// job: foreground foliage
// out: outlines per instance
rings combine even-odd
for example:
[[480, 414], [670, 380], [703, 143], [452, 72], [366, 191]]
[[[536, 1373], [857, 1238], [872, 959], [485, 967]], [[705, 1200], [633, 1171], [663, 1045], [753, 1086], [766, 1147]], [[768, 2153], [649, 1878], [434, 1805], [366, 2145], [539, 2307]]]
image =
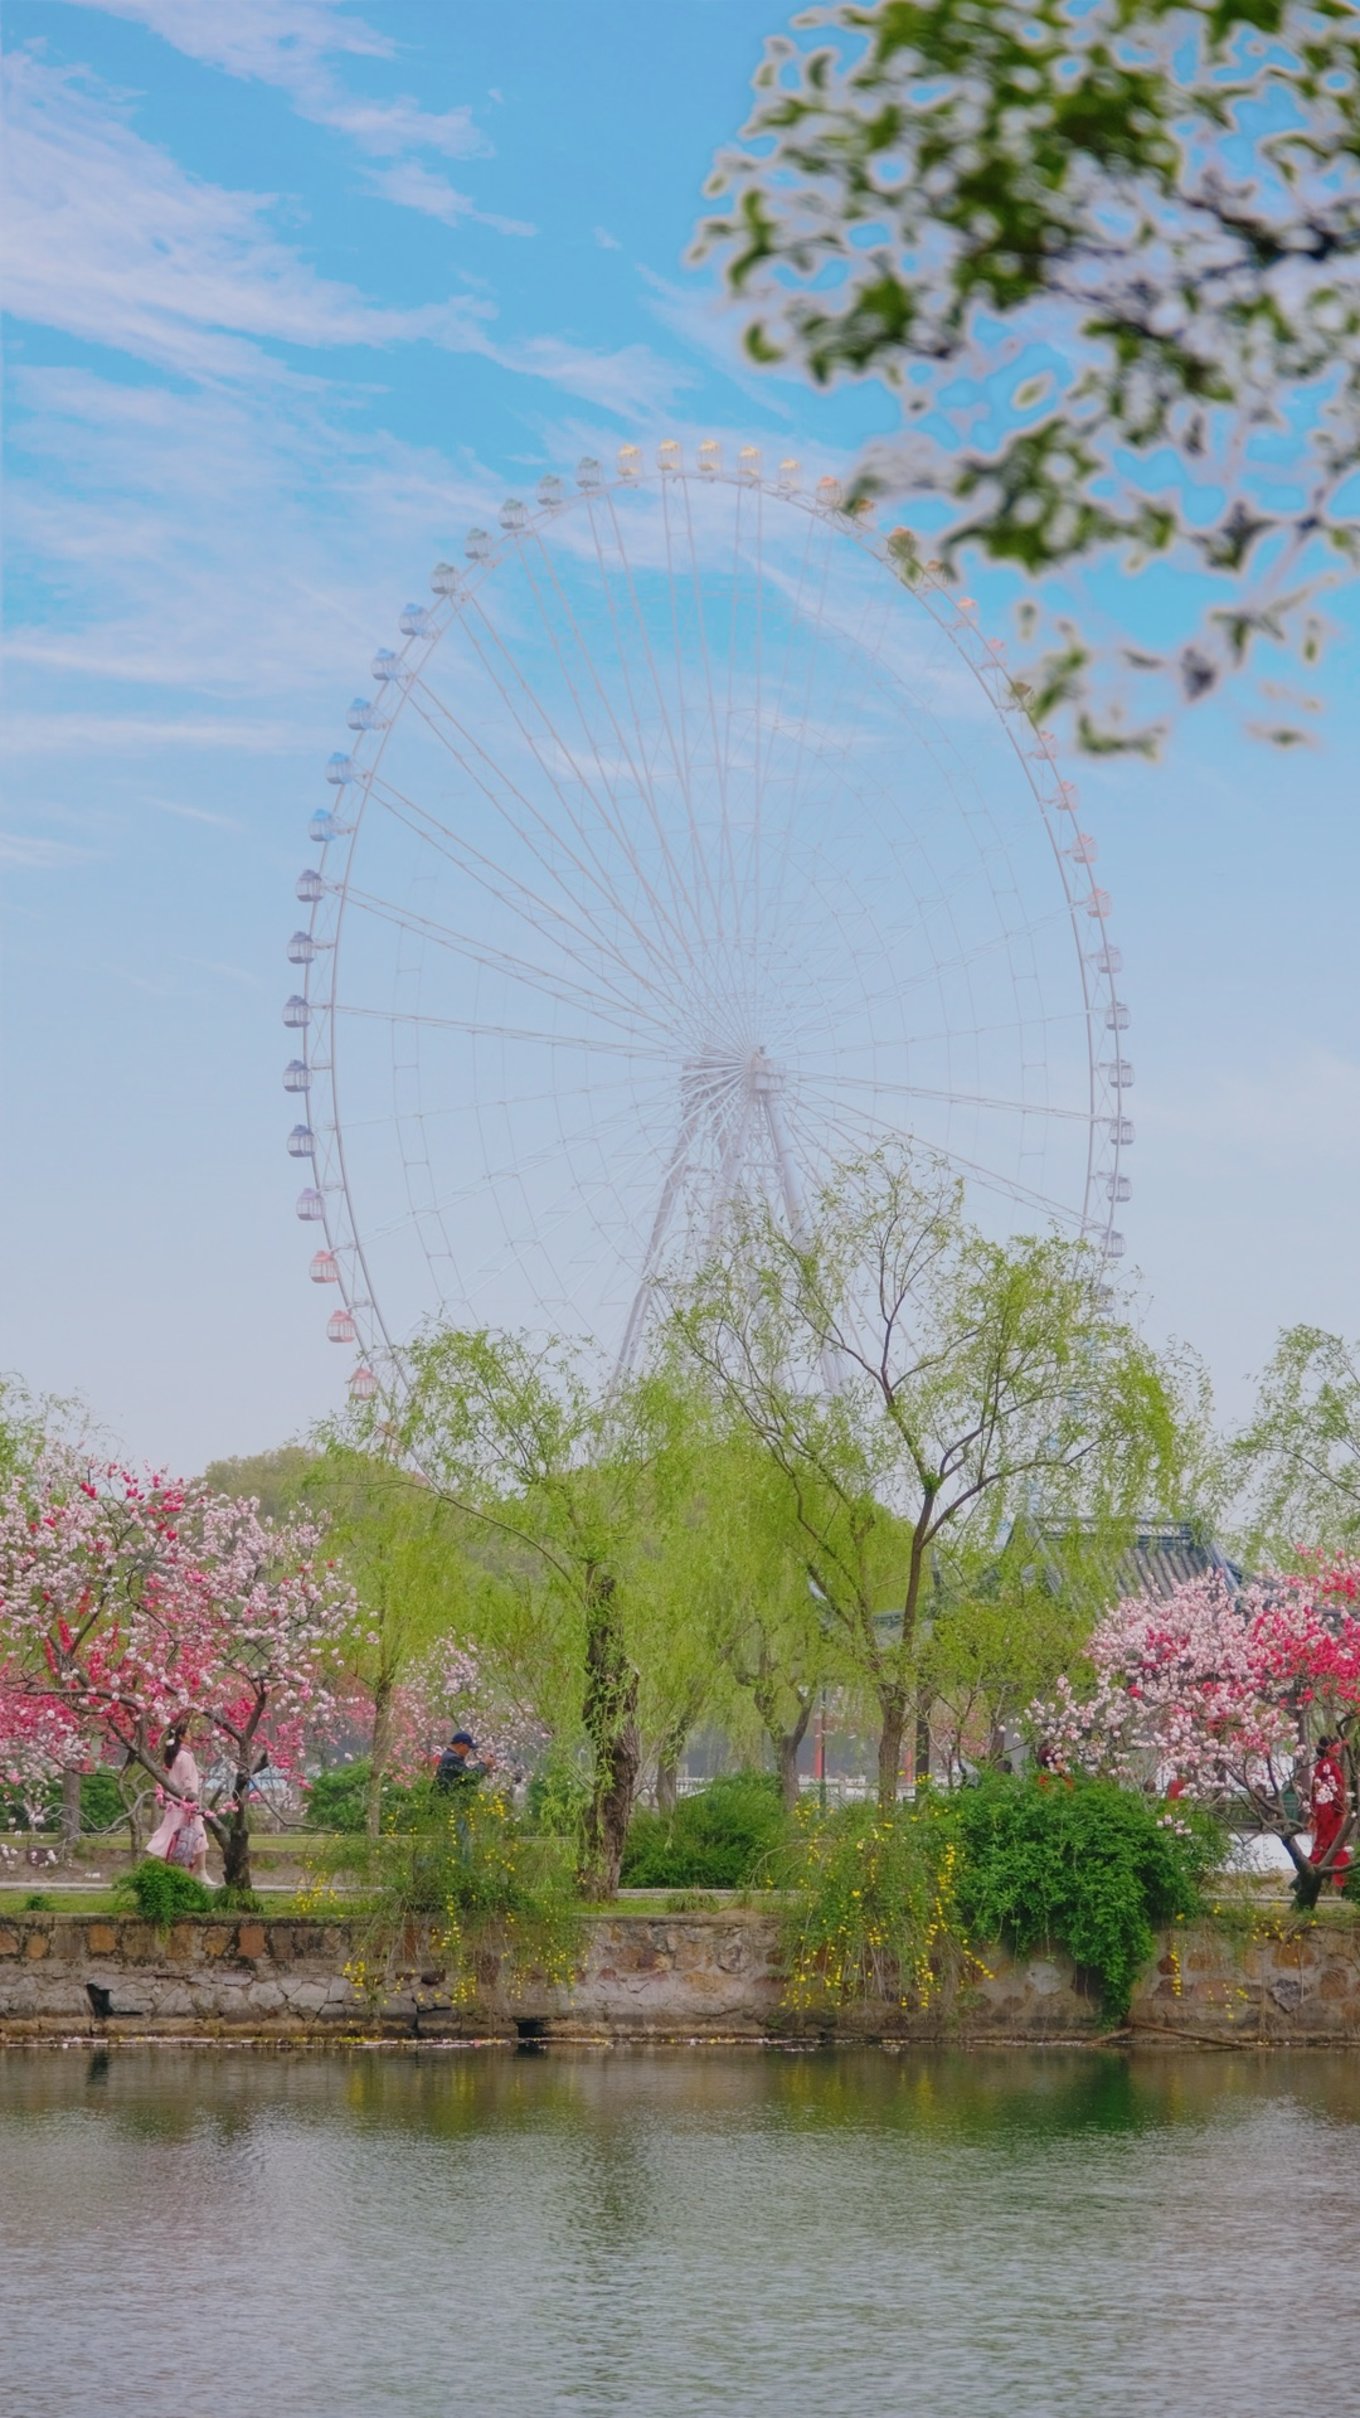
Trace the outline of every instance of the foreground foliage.
[[[1357, 551], [1354, 473], [1360, 454], [1360, 315], [1354, 289], [1360, 242], [1360, 13], [1346, 0], [839, 0], [768, 42], [743, 143], [718, 158], [700, 248], [720, 254], [756, 362], [794, 362], [821, 384], [876, 375], [899, 397], [907, 432], [871, 456], [864, 483], [910, 497], [918, 525], [897, 533], [908, 577], [926, 550], [951, 570], [970, 552], [1031, 578], [1102, 559], [1124, 572], [1161, 561], [1183, 573], [1178, 603], [1198, 617], [1169, 650], [1160, 632], [1120, 650], [1125, 667], [1170, 674], [1168, 705], [1207, 694], [1261, 642], [1288, 645], [1311, 661], [1319, 645], [1319, 586]], [[1089, 620], [1057, 624], [1030, 700], [1040, 719], [1071, 698], [1088, 746], [1151, 746], [1155, 732], [1092, 711]], [[1298, 739], [1298, 717], [1269, 704], [1265, 736]]]

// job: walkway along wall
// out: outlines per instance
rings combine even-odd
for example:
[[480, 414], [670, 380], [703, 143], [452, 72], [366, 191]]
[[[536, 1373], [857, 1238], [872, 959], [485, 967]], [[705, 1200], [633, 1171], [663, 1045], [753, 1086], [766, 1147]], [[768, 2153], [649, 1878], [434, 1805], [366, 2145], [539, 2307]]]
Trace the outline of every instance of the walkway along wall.
[[[767, 1914], [732, 1911], [669, 1917], [621, 1914], [589, 1922], [582, 1968], [570, 1992], [531, 1986], [507, 1996], [493, 1967], [481, 1971], [475, 2001], [457, 2005], [425, 1939], [411, 1936], [387, 1997], [376, 2007], [357, 1994], [345, 1971], [356, 1943], [343, 1923], [298, 1920], [187, 1918], [162, 1931], [137, 1918], [50, 1913], [0, 1917], [0, 2040], [154, 2036], [625, 2039], [964, 2039], [978, 2042], [1080, 2040], [1109, 2036], [1096, 1992], [1063, 1956], [989, 1956], [990, 1972], [948, 2004], [943, 1997], [922, 2015], [891, 2004], [848, 2010], [835, 2017], [792, 2013], [784, 2003], [777, 1925]], [[1283, 1918], [1253, 1938], [1206, 1923], [1168, 1935], [1134, 1996], [1132, 2033], [1201, 2042], [1360, 2045], [1360, 1927], [1296, 1925]]]

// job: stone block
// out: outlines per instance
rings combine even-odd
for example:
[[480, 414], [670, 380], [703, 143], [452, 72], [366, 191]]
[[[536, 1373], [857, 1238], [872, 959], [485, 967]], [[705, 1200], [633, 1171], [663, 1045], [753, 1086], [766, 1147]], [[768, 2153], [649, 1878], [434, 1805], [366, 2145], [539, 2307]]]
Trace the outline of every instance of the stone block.
[[327, 2002], [328, 1986], [322, 1981], [308, 1981], [297, 1984], [286, 1992], [287, 2002], [291, 2010], [301, 2015], [317, 2014]]
[[269, 1950], [264, 1926], [258, 1922], [242, 1922], [237, 1929], [237, 1954], [242, 1960], [255, 1961], [263, 1959]]
[[87, 1951], [91, 1956], [112, 1956], [117, 1953], [118, 1945], [117, 1929], [113, 1924], [105, 1922], [91, 1922], [85, 1935]]
[[17, 1957], [20, 1952], [20, 1937], [17, 1929], [10, 1926], [0, 1926], [0, 1957]]
[[24, 1946], [25, 1957], [31, 1962], [47, 1958], [50, 1947], [50, 1938], [45, 1930], [34, 1928], [29, 1931]]

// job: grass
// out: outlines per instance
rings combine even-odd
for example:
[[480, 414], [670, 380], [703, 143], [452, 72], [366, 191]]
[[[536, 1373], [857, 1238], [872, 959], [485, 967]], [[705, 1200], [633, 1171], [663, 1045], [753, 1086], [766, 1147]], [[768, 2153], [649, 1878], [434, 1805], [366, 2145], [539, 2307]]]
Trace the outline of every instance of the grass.
[[[0, 1888], [0, 1920], [28, 1914], [32, 1920], [40, 1918], [24, 1903], [29, 1896], [38, 1892], [51, 1900], [51, 1905], [42, 1912], [42, 1919], [72, 1915], [103, 1915], [129, 1917], [130, 1909], [115, 1903], [111, 1889], [64, 1887], [44, 1878], [29, 1885]], [[268, 1891], [263, 1911], [264, 1918], [284, 1920], [315, 1916], [315, 1908], [301, 1899], [299, 1893], [290, 1890]], [[197, 1917], [175, 1917], [179, 1919], [216, 1920], [252, 1919], [214, 1908]]]
[[[714, 1892], [683, 1892], [656, 1890], [624, 1893], [616, 1900], [584, 1903], [579, 1911], [586, 1917], [654, 1919], [690, 1912], [742, 1913], [776, 1911], [784, 1901], [781, 1893], [770, 1891]], [[0, 1919], [26, 1913], [25, 1899], [36, 1892], [52, 1899], [49, 1915], [127, 1915], [127, 1908], [116, 1906], [110, 1887], [89, 1888], [66, 1885], [36, 1871], [32, 1880], [0, 1887]], [[301, 1891], [266, 1889], [263, 1913], [266, 1919], [330, 1919], [344, 1912], [341, 1906], [328, 1904], [321, 1909]], [[687, 1908], [676, 1903], [679, 1897], [702, 1898], [703, 1904]], [[206, 1920], [223, 1918], [215, 1911], [193, 1919]]]

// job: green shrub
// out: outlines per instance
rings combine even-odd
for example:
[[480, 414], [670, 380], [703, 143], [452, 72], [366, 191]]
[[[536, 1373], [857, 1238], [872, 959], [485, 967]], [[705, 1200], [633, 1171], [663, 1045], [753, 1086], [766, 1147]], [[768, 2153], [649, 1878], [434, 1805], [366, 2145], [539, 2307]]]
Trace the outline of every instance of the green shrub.
[[81, 1831], [99, 1833], [111, 1831], [127, 1819], [127, 1813], [116, 1773], [104, 1767], [82, 1775], [80, 1790]]
[[760, 1772], [742, 1772], [714, 1781], [703, 1791], [681, 1800], [671, 1817], [643, 1810], [633, 1817], [620, 1875], [623, 1886], [654, 1889], [736, 1889], [779, 1880], [790, 1833], [775, 1777]]
[[210, 1891], [213, 1909], [232, 1914], [258, 1914], [265, 1911], [265, 1902], [261, 1895], [252, 1888], [236, 1884], [224, 1884]]
[[[321, 1772], [308, 1786], [306, 1803], [308, 1824], [317, 1830], [347, 1835], [362, 1833], [366, 1826], [371, 1760], [366, 1756]], [[383, 1824], [399, 1817], [412, 1792], [401, 1784], [390, 1779], [383, 1782], [381, 1800]]]
[[1201, 1880], [1222, 1856], [1222, 1834], [1209, 1818], [1101, 1780], [1056, 1781], [996, 1775], [937, 1802], [932, 1816], [958, 1844], [957, 1903], [966, 1931], [977, 1942], [1001, 1941], [1023, 1954], [1042, 1945], [1056, 1945], [1099, 1978], [1106, 2012], [1115, 2019], [1126, 2015], [1134, 1982], [1152, 1952], [1154, 1925], [1198, 1912]]
[[202, 1882], [181, 1867], [149, 1857], [115, 1882], [112, 1894], [117, 1905], [133, 1908], [149, 1921], [163, 1925], [184, 1914], [209, 1911], [214, 1903], [214, 1893]]
[[40, 1891], [27, 1893], [23, 1900], [23, 1910], [30, 1912], [46, 1912], [55, 1910], [55, 1901], [51, 1895]]

